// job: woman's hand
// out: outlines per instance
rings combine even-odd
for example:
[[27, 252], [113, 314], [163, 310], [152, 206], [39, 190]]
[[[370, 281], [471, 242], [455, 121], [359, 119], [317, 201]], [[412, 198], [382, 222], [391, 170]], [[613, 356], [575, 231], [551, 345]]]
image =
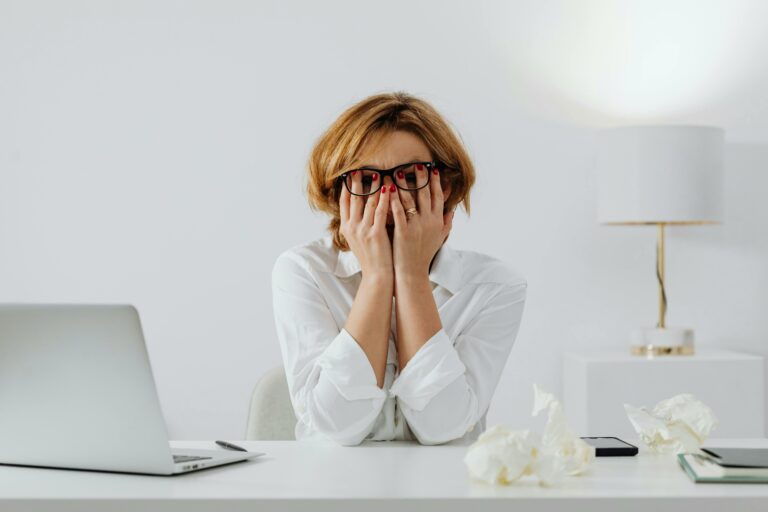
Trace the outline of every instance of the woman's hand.
[[[393, 264], [395, 276], [428, 276], [430, 263], [452, 229], [453, 211], [443, 214], [444, 204], [443, 192], [438, 172], [434, 169], [430, 174], [429, 185], [416, 191], [396, 190], [390, 197], [392, 211], [395, 223], [393, 242]], [[415, 207], [419, 210], [414, 215], [406, 214], [406, 210]], [[396, 181], [405, 185], [405, 179], [400, 176], [395, 176]]]
[[[340, 231], [360, 263], [363, 276], [393, 277], [393, 261], [391, 244], [386, 229], [386, 221], [390, 202], [386, 196], [391, 194], [384, 184], [379, 191], [369, 196], [358, 196], [349, 193], [346, 186], [342, 183], [340, 199]], [[352, 170], [352, 190], [356, 193], [362, 192], [361, 173]]]

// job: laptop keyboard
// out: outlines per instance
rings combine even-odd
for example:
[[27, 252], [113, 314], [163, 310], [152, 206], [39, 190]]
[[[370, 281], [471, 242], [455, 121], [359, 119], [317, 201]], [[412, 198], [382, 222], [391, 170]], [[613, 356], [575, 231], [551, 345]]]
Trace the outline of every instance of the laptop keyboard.
[[180, 463], [194, 461], [211, 459], [211, 457], [192, 456], [184, 455], [173, 455], [174, 463]]

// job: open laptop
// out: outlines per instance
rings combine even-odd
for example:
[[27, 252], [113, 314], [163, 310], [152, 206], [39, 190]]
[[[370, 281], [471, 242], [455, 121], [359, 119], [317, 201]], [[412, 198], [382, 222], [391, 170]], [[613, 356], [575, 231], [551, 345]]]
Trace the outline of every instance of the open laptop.
[[115, 305], [0, 304], [0, 464], [6, 464], [164, 475], [178, 474], [256, 458], [264, 453], [217, 450], [171, 450], [138, 314], [132, 305]]

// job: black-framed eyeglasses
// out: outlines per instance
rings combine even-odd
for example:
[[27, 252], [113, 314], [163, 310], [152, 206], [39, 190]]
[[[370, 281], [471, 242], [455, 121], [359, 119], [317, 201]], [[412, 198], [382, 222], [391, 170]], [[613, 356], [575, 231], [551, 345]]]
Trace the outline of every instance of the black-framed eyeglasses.
[[[363, 196], [374, 194], [380, 189], [385, 177], [389, 176], [394, 184], [402, 190], [413, 191], [418, 190], [428, 185], [430, 173], [436, 168], [439, 172], [445, 167], [439, 162], [416, 161], [403, 164], [387, 170], [372, 169], [367, 167], [349, 170], [338, 177], [338, 181], [343, 181], [347, 189], [352, 195]], [[360, 173], [359, 184], [355, 184], [356, 173]]]

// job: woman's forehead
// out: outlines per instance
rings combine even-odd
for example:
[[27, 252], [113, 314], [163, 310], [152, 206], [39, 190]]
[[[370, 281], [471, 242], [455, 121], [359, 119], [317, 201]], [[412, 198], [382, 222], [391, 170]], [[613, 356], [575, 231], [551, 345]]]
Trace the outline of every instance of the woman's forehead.
[[382, 134], [375, 134], [364, 144], [355, 160], [363, 167], [374, 167], [384, 169], [390, 168], [402, 163], [417, 160], [431, 160], [431, 152], [420, 136], [404, 131], [400, 130]]

